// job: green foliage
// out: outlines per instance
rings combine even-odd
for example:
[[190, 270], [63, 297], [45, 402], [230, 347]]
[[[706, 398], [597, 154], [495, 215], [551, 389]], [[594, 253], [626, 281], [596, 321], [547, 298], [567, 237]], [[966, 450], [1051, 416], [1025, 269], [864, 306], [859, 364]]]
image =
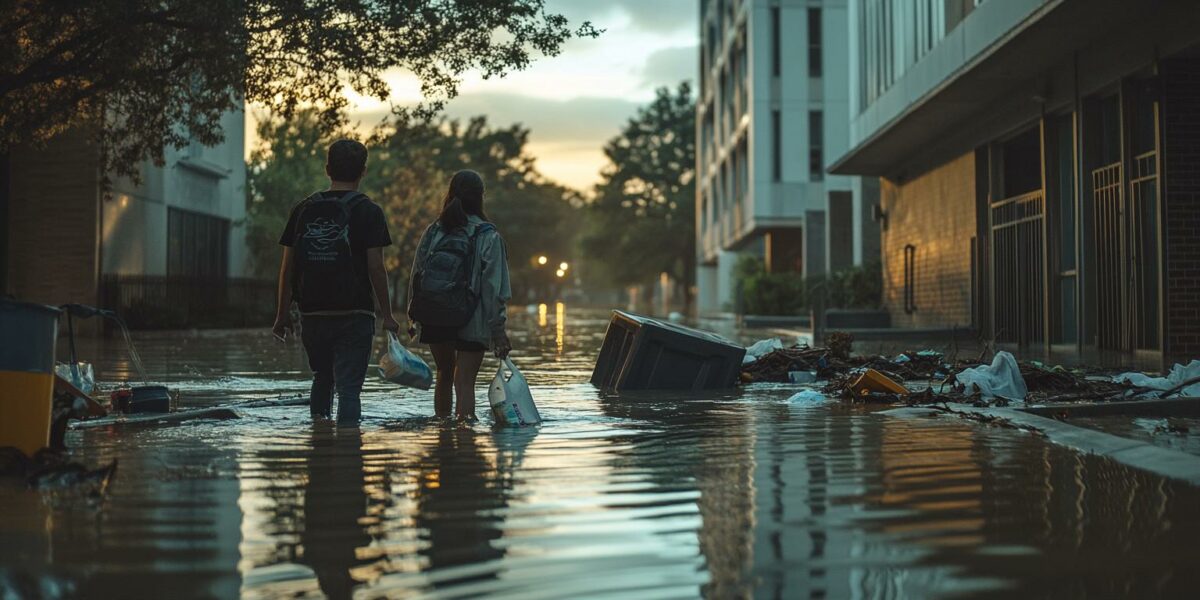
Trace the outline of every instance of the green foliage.
[[733, 274], [734, 279], [739, 282], [766, 273], [766, 266], [762, 259], [752, 254], [739, 254], [736, 261]]
[[491, 77], [527, 67], [535, 54], [554, 55], [573, 37], [599, 35], [588, 23], [573, 29], [562, 15], [545, 12], [545, 0], [374, 0], [370, 2], [314, 0], [92, 0], [85, 2], [30, 0], [4, 3], [0, 9], [0, 154], [23, 142], [39, 143], [72, 126], [89, 125], [103, 151], [105, 172], [136, 177], [137, 165], [145, 158], [161, 164], [165, 146], [184, 147], [192, 139], [211, 145], [223, 139], [220, 116], [246, 102], [262, 104], [273, 113], [290, 119], [303, 107], [315, 107], [325, 130], [332, 131], [345, 124], [346, 90], [385, 101], [391, 93], [384, 75], [400, 70], [417, 76], [425, 101], [416, 107], [398, 107], [393, 111], [400, 119], [431, 116], [456, 94], [463, 74], [475, 69]]
[[869, 309], [878, 308], [882, 303], [882, 278], [881, 265], [876, 262], [844, 269], [827, 276], [816, 276], [805, 279], [797, 273], [768, 273], [762, 260], [756, 256], [746, 254], [738, 257], [734, 272], [734, 278], [741, 290], [742, 308], [745, 314], [783, 316], [804, 315], [823, 294], [825, 308]]
[[[882, 304], [882, 271], [880, 262], [873, 262], [865, 265], [847, 268], [836, 272], [823, 280], [826, 297], [826, 307], [831, 308], [845, 308], [868, 309], [879, 308]], [[813, 290], [815, 282], [810, 280], [808, 289]]]
[[328, 133], [323, 128], [316, 113], [310, 110], [297, 112], [291, 119], [271, 114], [257, 123], [257, 134], [260, 143], [252, 152], [249, 160], [247, 176], [247, 213], [246, 232], [251, 261], [251, 270], [257, 277], [273, 277], [278, 269], [279, 254], [278, 241], [292, 209], [299, 201], [316, 191], [327, 188], [328, 182], [324, 170], [326, 148], [339, 137], [352, 137], [348, 132]]
[[603, 173], [603, 181], [595, 187], [595, 197], [587, 205], [588, 227], [581, 244], [592, 272], [599, 274], [608, 284], [631, 285], [652, 281], [665, 271], [690, 289], [695, 277], [694, 203], [695, 104], [689, 84], [683, 83], [674, 91], [664, 88], [659, 89], [654, 100], [630, 119], [620, 134], [605, 145], [605, 153], [610, 163]]
[[[546, 181], [537, 171], [525, 148], [529, 131], [519, 125], [493, 129], [482, 116], [463, 123], [458, 121], [406, 122], [377, 131], [369, 143], [368, 168], [361, 188], [385, 211], [394, 245], [385, 251], [385, 261], [395, 291], [402, 292], [420, 236], [438, 216], [453, 172], [468, 168], [480, 172], [487, 186], [485, 210], [504, 238], [508, 248], [516, 297], [525, 291], [520, 287], [532, 280], [530, 257], [544, 253], [560, 261], [571, 261], [578, 224], [569, 191]], [[303, 110], [291, 119], [272, 116], [259, 127], [260, 145], [252, 154], [249, 175], [251, 195], [247, 229], [255, 270], [261, 276], [272, 276], [280, 258], [276, 243], [292, 207], [313, 191], [327, 187], [323, 161], [327, 145], [337, 137], [354, 137], [348, 134], [323, 134], [318, 114]], [[393, 296], [399, 307], [405, 299]]]
[[796, 273], [768, 273], [762, 259], [752, 254], [740, 254], [734, 268], [733, 276], [740, 293], [741, 309], [744, 314], [782, 316], [800, 315], [806, 308], [805, 281]]

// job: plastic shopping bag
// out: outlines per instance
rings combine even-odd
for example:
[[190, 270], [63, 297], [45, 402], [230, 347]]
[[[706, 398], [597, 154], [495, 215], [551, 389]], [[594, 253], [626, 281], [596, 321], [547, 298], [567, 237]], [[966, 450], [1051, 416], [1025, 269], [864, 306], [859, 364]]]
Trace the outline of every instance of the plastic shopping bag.
[[386, 381], [409, 387], [425, 390], [429, 390], [433, 383], [433, 375], [429, 366], [418, 356], [410, 351], [402, 344], [394, 333], [389, 332], [388, 350], [382, 355], [379, 365], [380, 374]]
[[489, 389], [488, 396], [495, 422], [504, 426], [514, 426], [533, 425], [541, 422], [541, 418], [532, 397], [527, 381], [510, 359], [505, 357]]

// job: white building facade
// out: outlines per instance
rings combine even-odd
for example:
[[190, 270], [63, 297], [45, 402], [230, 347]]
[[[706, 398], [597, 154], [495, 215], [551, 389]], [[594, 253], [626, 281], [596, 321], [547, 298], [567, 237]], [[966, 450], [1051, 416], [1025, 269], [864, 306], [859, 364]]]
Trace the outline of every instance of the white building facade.
[[870, 179], [826, 174], [826, 163], [847, 151], [850, 119], [849, 47], [845, 34], [848, 28], [846, 0], [701, 0], [701, 69], [697, 115], [697, 304], [701, 315], [737, 310], [734, 269], [739, 253], [761, 256], [770, 271], [817, 275], [878, 259], [878, 234], [870, 215], [877, 189]]
[[21, 147], [0, 159], [0, 292], [25, 300], [55, 305], [74, 302], [114, 309], [134, 328], [181, 328], [262, 325], [273, 302], [272, 283], [245, 279], [247, 256], [245, 233], [246, 186], [244, 113], [240, 108], [222, 116], [224, 142], [210, 148], [194, 143], [183, 149], [166, 148], [164, 165], [142, 164], [138, 185], [122, 177], [105, 186], [99, 150], [86, 128], [70, 129], [41, 147]]
[[221, 123], [225, 138], [220, 145], [209, 147], [193, 142], [183, 149], [166, 148], [165, 166], [159, 168], [148, 162], [142, 168], [142, 179], [139, 185], [123, 179], [115, 183], [111, 194], [102, 207], [102, 275], [166, 276], [180, 278], [220, 279], [241, 277], [245, 272], [247, 260], [244, 227], [246, 203], [246, 173], [244, 156], [245, 116], [241, 110], [224, 114]]

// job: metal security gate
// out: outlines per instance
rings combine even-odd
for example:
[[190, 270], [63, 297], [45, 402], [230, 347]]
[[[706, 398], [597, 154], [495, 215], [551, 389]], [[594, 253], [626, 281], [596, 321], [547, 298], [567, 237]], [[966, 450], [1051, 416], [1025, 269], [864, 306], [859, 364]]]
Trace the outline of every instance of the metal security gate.
[[1092, 179], [1095, 225], [1096, 264], [1095, 268], [1098, 294], [1096, 301], [1097, 327], [1097, 343], [1100, 348], [1118, 349], [1126, 347], [1121, 307], [1125, 304], [1124, 251], [1125, 241], [1121, 199], [1122, 177], [1121, 162], [1116, 162], [1093, 170]]
[[1159, 235], [1157, 183], [1157, 153], [1153, 151], [1136, 156], [1133, 161], [1129, 185], [1129, 205], [1127, 213], [1129, 224], [1129, 289], [1127, 313], [1130, 319], [1129, 331], [1134, 349], [1157, 349], [1159, 345]]
[[1040, 190], [990, 203], [993, 310], [993, 331], [997, 342], [1016, 343], [1023, 346], [1042, 341], [1045, 335], [1045, 234], [1044, 229], [1045, 209], [1044, 196]]
[[1128, 196], [1124, 192], [1121, 163], [1114, 163], [1094, 170], [1092, 174], [1095, 218], [1097, 296], [1097, 343], [1102, 348], [1127, 350], [1159, 348], [1159, 232], [1157, 185], [1157, 153], [1152, 151], [1136, 156], [1131, 163], [1132, 172], [1128, 184]]

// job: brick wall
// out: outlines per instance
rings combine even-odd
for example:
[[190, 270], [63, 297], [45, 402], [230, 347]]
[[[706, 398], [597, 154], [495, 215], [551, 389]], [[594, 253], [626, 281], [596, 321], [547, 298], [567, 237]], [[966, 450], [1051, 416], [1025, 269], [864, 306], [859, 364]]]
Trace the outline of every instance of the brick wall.
[[39, 149], [18, 148], [10, 154], [9, 250], [8, 273], [9, 291], [19, 299], [49, 304], [76, 302], [92, 304], [98, 301], [98, 210], [97, 153], [83, 132], [72, 130]]
[[1164, 355], [1168, 364], [1174, 361], [1200, 358], [1200, 61], [1192, 58], [1164, 61], [1162, 81], [1164, 201], [1165, 311]]
[[[967, 326], [971, 324], [971, 239], [976, 231], [975, 198], [975, 159], [972, 151], [909, 180], [901, 182], [881, 180], [880, 201], [886, 216], [886, 227], [881, 234], [884, 284], [884, 300], [896, 327], [918, 327]], [[913, 279], [916, 311], [911, 314], [906, 313], [904, 298], [904, 247], [910, 244], [916, 246]]]

